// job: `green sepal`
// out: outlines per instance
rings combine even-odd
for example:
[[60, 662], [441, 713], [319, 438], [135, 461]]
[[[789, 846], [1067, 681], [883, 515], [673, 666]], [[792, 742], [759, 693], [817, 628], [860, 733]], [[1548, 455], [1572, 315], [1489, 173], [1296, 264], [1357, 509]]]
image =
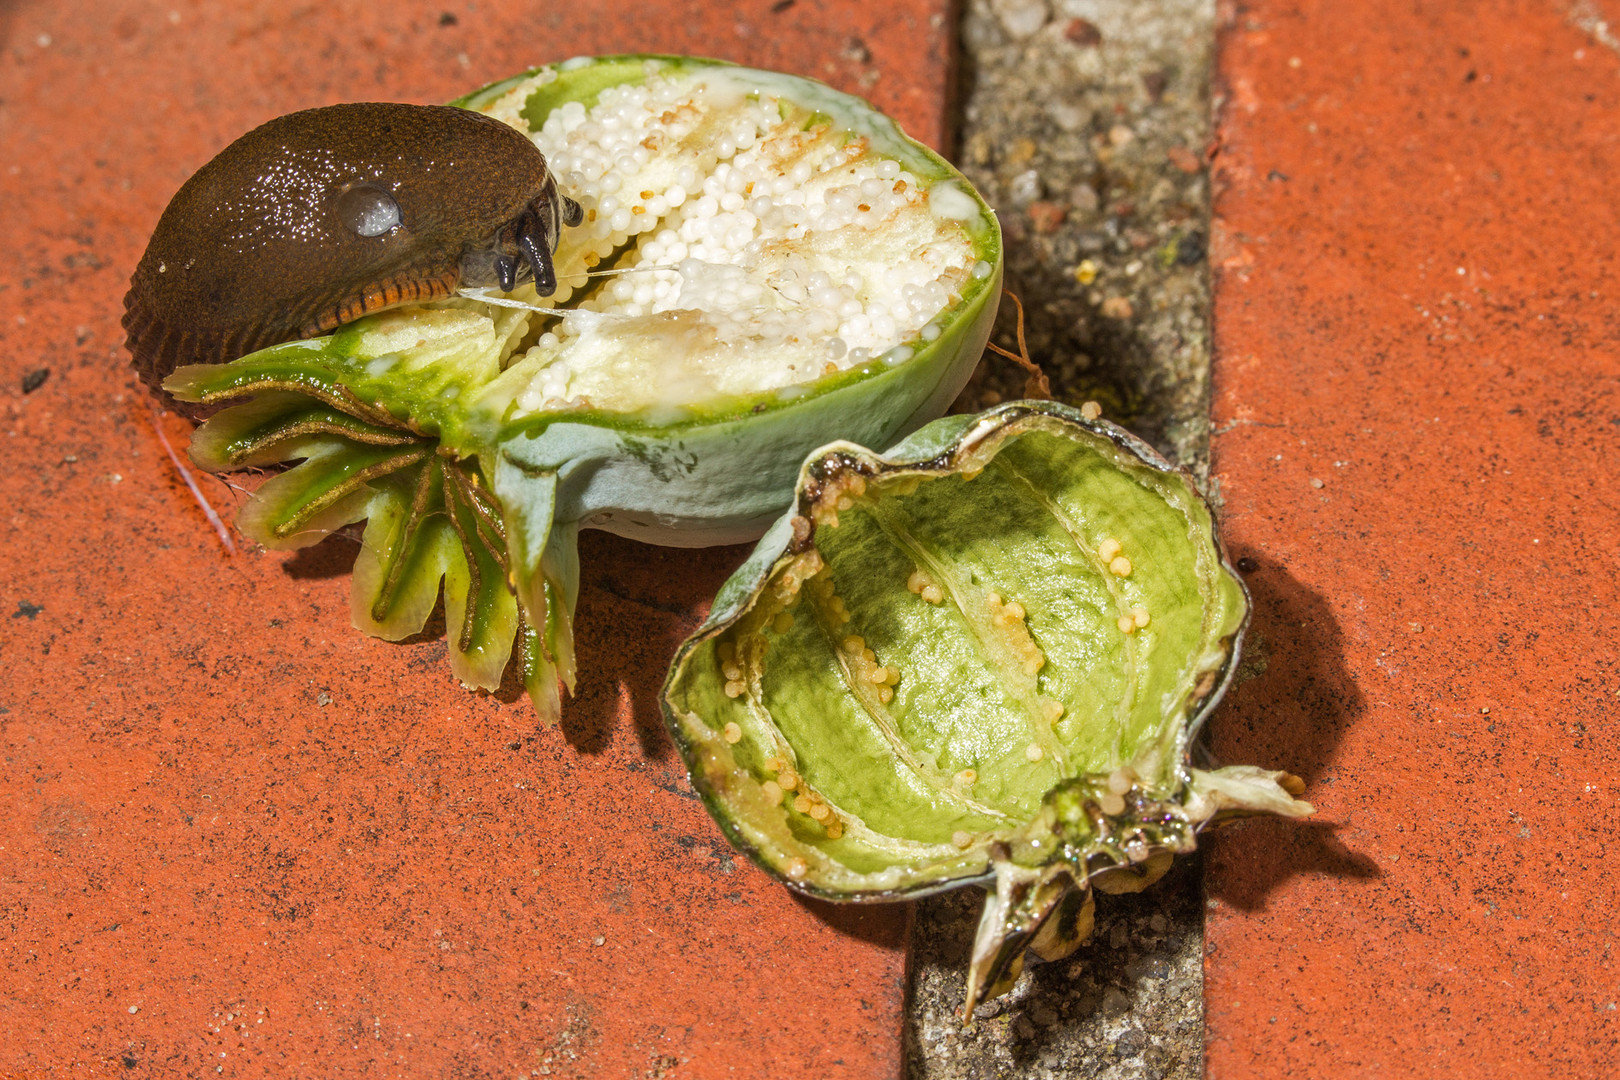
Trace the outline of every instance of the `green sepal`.
[[419, 440], [410, 432], [367, 422], [300, 393], [267, 390], [246, 403], [224, 409], [194, 434], [189, 454], [200, 467], [215, 472], [279, 463], [295, 456], [288, 452], [289, 444], [316, 436], [329, 436], [374, 446], [404, 446]]
[[333, 531], [364, 517], [372, 495], [368, 482], [420, 462], [432, 452], [421, 443], [400, 447], [358, 446], [320, 437], [287, 445], [287, 455], [305, 459], [299, 465], [264, 482], [238, 514], [237, 526], [245, 535], [267, 547], [280, 550], [298, 549], [315, 543]]
[[401, 640], [420, 632], [438, 602], [442, 577], [462, 552], [455, 533], [444, 513], [439, 461], [430, 459], [416, 469], [381, 483], [367, 508], [367, 524], [351, 581], [351, 617], [356, 628], [386, 640]]
[[466, 478], [448, 467], [446, 482], [447, 518], [457, 536], [463, 557], [452, 561], [445, 575], [445, 595], [450, 664], [455, 675], [466, 686], [493, 691], [498, 688], [512, 649], [518, 622], [518, 604], [508, 585], [504, 555], [491, 546], [486, 507], [479, 506]]

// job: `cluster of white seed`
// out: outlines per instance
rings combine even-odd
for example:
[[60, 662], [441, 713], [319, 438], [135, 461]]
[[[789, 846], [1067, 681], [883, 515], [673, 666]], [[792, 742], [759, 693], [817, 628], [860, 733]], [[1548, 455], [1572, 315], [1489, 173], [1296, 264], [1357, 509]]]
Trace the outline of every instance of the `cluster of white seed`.
[[1137, 777], [1133, 769], [1127, 766], [1123, 766], [1110, 774], [1105, 785], [1107, 790], [1100, 795], [1097, 801], [1099, 808], [1106, 814], [1113, 816], [1121, 815], [1126, 807], [1125, 797], [1134, 787]]
[[943, 590], [925, 571], [918, 569], [909, 576], [907, 582], [908, 591], [919, 596], [928, 603], [936, 605], [941, 603], [943, 599]]
[[569, 347], [594, 334], [622, 331], [627, 321], [683, 312], [688, 371], [658, 393], [665, 402], [789, 387], [878, 359], [897, 364], [913, 356], [911, 343], [931, 341], [942, 333], [937, 319], [976, 269], [969, 240], [953, 220], [934, 214], [916, 175], [836, 132], [804, 129], [805, 112], [729, 81], [724, 74], [654, 74], [643, 83], [608, 88], [591, 108], [572, 102], [555, 109], [533, 137], [565, 192], [583, 205], [586, 222], [565, 234], [558, 258], [558, 302], [588, 285], [585, 272], [623, 248], [610, 278], [579, 307], [611, 321], [568, 312], [538, 341], [538, 359], [549, 365], [517, 402], [525, 411], [580, 400], [609, 405], [624, 372], [596, 374], [590, 350]]
[[874, 651], [868, 647], [864, 639], [856, 634], [845, 638], [841, 643], [847, 665], [855, 680], [874, 686], [880, 703], [887, 704], [895, 696], [893, 688], [900, 680], [900, 671], [895, 667], [878, 664]]
[[[1135, 569], [1130, 559], [1122, 553], [1122, 544], [1117, 539], [1110, 537], [1103, 540], [1099, 545], [1097, 552], [1099, 559], [1106, 564], [1109, 572], [1118, 577], [1129, 577]], [[1117, 626], [1122, 634], [1129, 635], [1150, 625], [1151, 617], [1147, 609], [1140, 606], [1134, 606], [1117, 618]]]
[[840, 839], [844, 832], [844, 823], [822, 795], [814, 790], [799, 777], [784, 757], [776, 756], [764, 761], [764, 768], [775, 775], [761, 784], [761, 792], [772, 806], [781, 805], [791, 796], [794, 810], [809, 817], [823, 827], [829, 839]]
[[1032, 638], [1025, 623], [1027, 612], [1019, 601], [1005, 602], [997, 592], [989, 592], [986, 598], [986, 603], [992, 623], [1003, 630], [1005, 639], [1021, 660], [1023, 670], [1026, 675], [1034, 676], [1045, 666], [1046, 656]]

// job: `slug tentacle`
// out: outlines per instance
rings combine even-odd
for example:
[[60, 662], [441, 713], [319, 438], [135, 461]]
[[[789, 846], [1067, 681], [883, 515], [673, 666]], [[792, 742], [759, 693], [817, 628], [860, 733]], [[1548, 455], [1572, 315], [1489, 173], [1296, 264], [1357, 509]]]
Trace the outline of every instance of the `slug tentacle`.
[[223, 362], [270, 345], [324, 333], [384, 307], [451, 296], [462, 284], [499, 285], [508, 292], [532, 272], [542, 296], [556, 289], [552, 260], [563, 224], [580, 221], [580, 206], [560, 193], [542, 155], [522, 132], [482, 114], [448, 106], [360, 103], [307, 110], [272, 120], [235, 141], [183, 185], [163, 214], [125, 297], [127, 344], [140, 378], [156, 391], [177, 365]]

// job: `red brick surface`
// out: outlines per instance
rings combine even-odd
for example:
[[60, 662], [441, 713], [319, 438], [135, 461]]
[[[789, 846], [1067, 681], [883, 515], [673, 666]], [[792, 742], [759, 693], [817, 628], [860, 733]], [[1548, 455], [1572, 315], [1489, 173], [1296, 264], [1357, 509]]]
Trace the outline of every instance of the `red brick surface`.
[[1208, 1068], [1210, 1077], [1606, 1077], [1620, 1074], [1620, 894], [1613, 862], [1620, 749], [1620, 500], [1613, 472], [1620, 457], [1620, 197], [1620, 56], [1580, 26], [1620, 12], [1612, 2], [1259, 1], [1224, 5], [1220, 69], [1225, 100], [1217, 165], [1215, 458], [1234, 555], [1251, 560], [1256, 619], [1248, 676], [1215, 724], [1216, 750], [1228, 760], [1264, 762], [1304, 774], [1321, 817], [1313, 827], [1254, 822], [1213, 840], [1207, 946]]
[[[473, 696], [455, 686], [436, 639], [389, 646], [348, 627], [348, 547], [337, 541], [298, 556], [226, 555], [165, 455], [148, 402], [128, 374], [118, 322], [127, 278], [164, 203], [186, 176], [237, 134], [278, 113], [339, 100], [439, 101], [534, 64], [584, 53], [645, 50], [701, 53], [819, 76], [893, 110], [911, 132], [939, 143], [948, 70], [945, 0], [853, 5], [825, 2], [513, 4], [25, 2], [0, 6], [0, 390], [9, 467], [0, 487], [0, 1076], [884, 1076], [898, 1073], [905, 908], [838, 909], [797, 900], [733, 855], [690, 792], [659, 721], [654, 694], [670, 654], [742, 551], [663, 552], [587, 533], [578, 621], [582, 684], [559, 729], [542, 729], [517, 695]], [[207, 493], [227, 510], [238, 496], [204, 477]], [[25, 396], [24, 375], [49, 368], [45, 384]], [[183, 447], [186, 425], [169, 419], [162, 428]]]

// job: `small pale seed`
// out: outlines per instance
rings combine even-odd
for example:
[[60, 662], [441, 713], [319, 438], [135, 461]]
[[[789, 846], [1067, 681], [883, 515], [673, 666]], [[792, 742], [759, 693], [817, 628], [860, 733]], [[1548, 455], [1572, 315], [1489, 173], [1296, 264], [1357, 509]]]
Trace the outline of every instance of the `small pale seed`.
[[1134, 632], [1136, 625], [1133, 619], [1128, 615], [1123, 615], [1118, 618], [1117, 625], [1121, 632], [1128, 635]]
[[957, 829], [952, 835], [951, 841], [954, 846], [960, 849], [965, 849], [971, 845], [973, 841], [973, 837], [971, 833]]
[[787, 876], [796, 879], [802, 878], [807, 874], [809, 867], [806, 860], [798, 857], [789, 860], [784, 869]]
[[814, 819], [818, 821], [824, 821], [831, 815], [832, 811], [825, 803], [817, 804], [809, 808], [809, 815]]
[[1041, 760], [1044, 752], [1040, 746], [1035, 743], [1031, 743], [1026, 747], [1025, 754], [1027, 760], [1033, 763]]
[[1115, 538], [1106, 538], [1098, 546], [1098, 556], [1105, 561], [1110, 561], [1122, 551], [1122, 544]]
[[767, 780], [761, 786], [762, 793], [770, 805], [777, 806], [783, 802], [784, 794], [779, 784], [772, 780]]
[[[1086, 401], [1081, 407], [1080, 411], [1083, 418], [1087, 420], [1095, 420], [1099, 418], [1101, 414], [1101, 407], [1099, 403], [1095, 401]], [[1093, 268], [1093, 278], [1096, 272]], [[1083, 269], [1086, 264], [1082, 264]], [[1089, 283], [1082, 281], [1083, 284]]]
[[1134, 623], [1137, 628], [1144, 628], [1148, 626], [1151, 620], [1150, 614], [1144, 607], [1133, 607], [1130, 613]]
[[802, 814], [809, 813], [816, 804], [804, 794], [800, 794], [795, 799], [793, 805], [793, 809]]
[[726, 743], [734, 745], [741, 741], [743, 733], [739, 725], [734, 722], [728, 722], [722, 730], [722, 737]]
[[1111, 791], [1100, 796], [1096, 802], [1105, 815], [1116, 816], [1122, 814], [1125, 809], [1125, 802], [1122, 796]]
[[1117, 576], [1122, 577], [1129, 576], [1132, 572], [1133, 567], [1131, 562], [1127, 557], [1120, 555], [1112, 559], [1109, 564], [1109, 568], [1110, 572]]

